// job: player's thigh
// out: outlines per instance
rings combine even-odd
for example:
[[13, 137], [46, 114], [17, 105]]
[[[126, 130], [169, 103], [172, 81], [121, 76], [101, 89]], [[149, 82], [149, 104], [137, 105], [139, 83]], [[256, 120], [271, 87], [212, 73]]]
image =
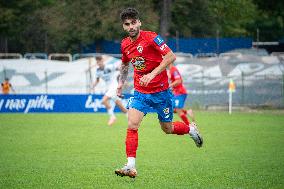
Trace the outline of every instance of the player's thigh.
[[106, 96], [114, 100], [114, 101], [118, 99], [116, 92], [116, 88], [113, 88], [109, 87], [106, 92], [105, 95]]
[[110, 97], [106, 95], [104, 95], [102, 99], [103, 102], [105, 102], [109, 101]]
[[172, 96], [170, 92], [168, 93], [164, 92], [162, 96], [159, 96], [159, 100], [155, 100], [159, 102], [154, 104], [153, 107], [156, 111], [158, 115], [158, 118], [160, 122], [172, 122], [173, 116], [173, 100]]
[[142, 112], [134, 108], [130, 108], [128, 111], [128, 128], [133, 129], [137, 129], [139, 128], [143, 118], [145, 114]]

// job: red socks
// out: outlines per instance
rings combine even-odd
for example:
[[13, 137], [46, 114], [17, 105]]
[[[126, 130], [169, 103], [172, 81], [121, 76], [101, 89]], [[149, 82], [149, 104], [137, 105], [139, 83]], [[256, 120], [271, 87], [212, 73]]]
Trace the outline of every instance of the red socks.
[[[127, 134], [125, 142], [126, 148], [126, 153], [127, 157], [136, 157], [136, 153], [138, 146], [138, 130], [128, 129], [127, 130]], [[173, 130], [172, 134], [182, 135], [187, 134], [188, 134], [190, 129], [188, 125], [189, 125], [189, 121], [186, 122], [188, 123], [187, 125], [185, 121], [183, 122], [181, 122], [177, 121], [172, 123], [173, 127]]]
[[188, 134], [190, 129], [189, 130], [189, 126], [182, 122], [176, 121], [177, 122], [173, 122], [173, 134], [181, 135]]
[[180, 114], [179, 116], [187, 126], [188, 125], [190, 124], [189, 118], [188, 120], [187, 116], [187, 111], [183, 109], [182, 110], [181, 116]]
[[134, 158], [136, 157], [136, 153], [138, 146], [138, 130], [127, 129], [127, 134], [125, 143], [126, 145], [126, 151], [127, 157], [134, 157]]
[[181, 114], [180, 117], [186, 125], [189, 125], [190, 123], [189, 119], [188, 119], [186, 114]]

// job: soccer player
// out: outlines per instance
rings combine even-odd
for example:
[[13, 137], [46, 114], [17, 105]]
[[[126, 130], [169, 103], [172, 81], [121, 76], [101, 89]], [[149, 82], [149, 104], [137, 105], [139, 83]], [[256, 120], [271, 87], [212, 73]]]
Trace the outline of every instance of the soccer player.
[[170, 63], [168, 73], [168, 77], [169, 77], [171, 82], [169, 86], [172, 90], [174, 95], [174, 112], [176, 112], [183, 121], [185, 123], [189, 126], [190, 122], [186, 115], [188, 115], [191, 117], [192, 121], [195, 121], [194, 115], [192, 110], [191, 109], [187, 110], [184, 109], [184, 105], [187, 97], [187, 91], [183, 84], [183, 81], [181, 75], [178, 70], [177, 67]]
[[4, 78], [6, 79], [1, 83], [2, 93], [3, 94], [9, 94], [10, 92], [10, 88], [15, 94], [15, 92], [14, 88], [13, 88], [11, 83], [10, 83], [8, 78]]
[[114, 107], [112, 107], [109, 101], [111, 98], [115, 103], [119, 108], [120, 108], [123, 113], [127, 113], [127, 110], [123, 105], [119, 97], [117, 96], [116, 91], [118, 84], [117, 76], [118, 76], [117, 72], [119, 68], [116, 65], [112, 64], [105, 64], [105, 63], [102, 56], [97, 56], [96, 59], [98, 67], [96, 76], [97, 76], [96, 80], [93, 85], [93, 90], [102, 78], [104, 80], [107, 87], [107, 89], [102, 99], [102, 102], [104, 106], [105, 106], [110, 117], [108, 123], [109, 126], [113, 125], [116, 121], [116, 117], [114, 113]]
[[127, 164], [120, 169], [115, 170], [115, 174], [122, 176], [128, 176], [132, 178], [136, 177], [137, 173], [135, 163], [137, 147], [138, 147], [138, 130], [143, 118], [147, 113], [150, 107], [154, 108], [156, 110], [161, 128], [166, 134], [189, 135], [194, 141], [197, 147], [201, 147], [203, 143], [203, 140], [194, 123], [188, 125], [183, 122], [172, 122], [173, 116], [173, 97], [171, 92], [169, 86], [166, 68], [169, 64], [173, 63], [175, 59], [175, 55], [160, 36], [153, 32], [140, 30], [141, 24], [138, 11], [133, 8], [127, 8], [121, 12], [120, 16], [124, 30], [128, 33], [128, 37], [122, 40], [121, 44], [122, 58], [122, 64], [120, 70], [119, 84], [117, 90], [117, 94], [119, 97], [122, 93], [123, 86], [127, 78], [129, 66], [130, 62], [134, 68], [134, 97], [129, 101], [128, 120], [128, 125], [125, 144], [126, 146]]

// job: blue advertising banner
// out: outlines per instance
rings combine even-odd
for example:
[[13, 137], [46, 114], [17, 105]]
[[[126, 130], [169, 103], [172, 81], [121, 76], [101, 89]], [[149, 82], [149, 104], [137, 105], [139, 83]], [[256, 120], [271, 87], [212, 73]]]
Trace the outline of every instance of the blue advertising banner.
[[[106, 112], [105, 106], [101, 103], [103, 95], [87, 95], [89, 94], [83, 95], [51, 95], [40, 94], [36, 95], [0, 95], [0, 113], [48, 113], [71, 112], [83, 112], [81, 113], [88, 112]], [[122, 101], [124, 105], [127, 105], [129, 99], [132, 95], [125, 95], [125, 97]], [[116, 112], [120, 112], [120, 109], [116, 106], [114, 110]], [[111, 105], [115, 105], [113, 101]]]

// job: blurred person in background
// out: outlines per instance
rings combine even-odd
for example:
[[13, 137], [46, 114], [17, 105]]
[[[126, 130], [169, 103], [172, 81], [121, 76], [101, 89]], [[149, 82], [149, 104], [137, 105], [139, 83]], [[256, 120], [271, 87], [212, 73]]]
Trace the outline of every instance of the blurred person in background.
[[120, 16], [122, 23], [123, 29], [128, 33], [128, 37], [124, 38], [121, 43], [122, 61], [120, 72], [119, 83], [117, 89], [117, 95], [121, 97], [123, 87], [127, 78], [130, 62], [134, 68], [134, 74], [133, 76], [135, 89], [133, 98], [128, 101], [128, 125], [125, 143], [127, 160], [127, 164], [123, 167], [115, 170], [115, 174], [119, 176], [127, 176], [133, 178], [137, 176], [136, 163], [136, 154], [138, 147], [138, 130], [144, 117], [152, 107], [157, 113], [161, 129], [167, 134], [186, 135], [193, 139], [197, 147], [201, 147], [203, 143], [203, 140], [197, 128], [196, 124], [192, 123], [188, 125], [183, 122], [172, 122], [173, 118], [173, 96], [169, 86], [167, 72], [166, 70], [167, 66], [175, 61], [175, 55], [172, 51], [166, 44], [162, 38], [154, 32], [140, 30], [141, 24], [138, 11], [133, 8], [127, 8], [121, 12]]
[[183, 80], [181, 75], [176, 66], [175, 67], [173, 63], [169, 65], [168, 74], [169, 80], [170, 78], [170, 83], [169, 87], [171, 88], [174, 95], [174, 112], [176, 112], [183, 121], [185, 123], [189, 126], [190, 122], [187, 116], [188, 114], [191, 119], [194, 123], [195, 120], [193, 112], [191, 109], [187, 110], [184, 109], [185, 102], [187, 97], [187, 91], [184, 85], [183, 84]]
[[15, 92], [15, 91], [12, 85], [9, 81], [9, 78], [5, 78], [5, 79], [1, 84], [2, 94], [6, 94], [5, 95], [10, 93], [11, 90], [14, 94]]
[[117, 65], [113, 64], [105, 64], [105, 62], [102, 56], [96, 56], [97, 66], [98, 66], [96, 74], [96, 79], [93, 85], [93, 92], [97, 85], [100, 81], [102, 78], [105, 82], [106, 87], [106, 91], [102, 99], [102, 102], [104, 106], [105, 106], [110, 117], [108, 123], [109, 126], [113, 125], [116, 121], [116, 117], [114, 113], [114, 109], [115, 107], [110, 105], [110, 100], [113, 100], [123, 113], [127, 113], [127, 110], [122, 103], [120, 98], [117, 96], [116, 91], [118, 84], [118, 72], [117, 72], [119, 68]]

